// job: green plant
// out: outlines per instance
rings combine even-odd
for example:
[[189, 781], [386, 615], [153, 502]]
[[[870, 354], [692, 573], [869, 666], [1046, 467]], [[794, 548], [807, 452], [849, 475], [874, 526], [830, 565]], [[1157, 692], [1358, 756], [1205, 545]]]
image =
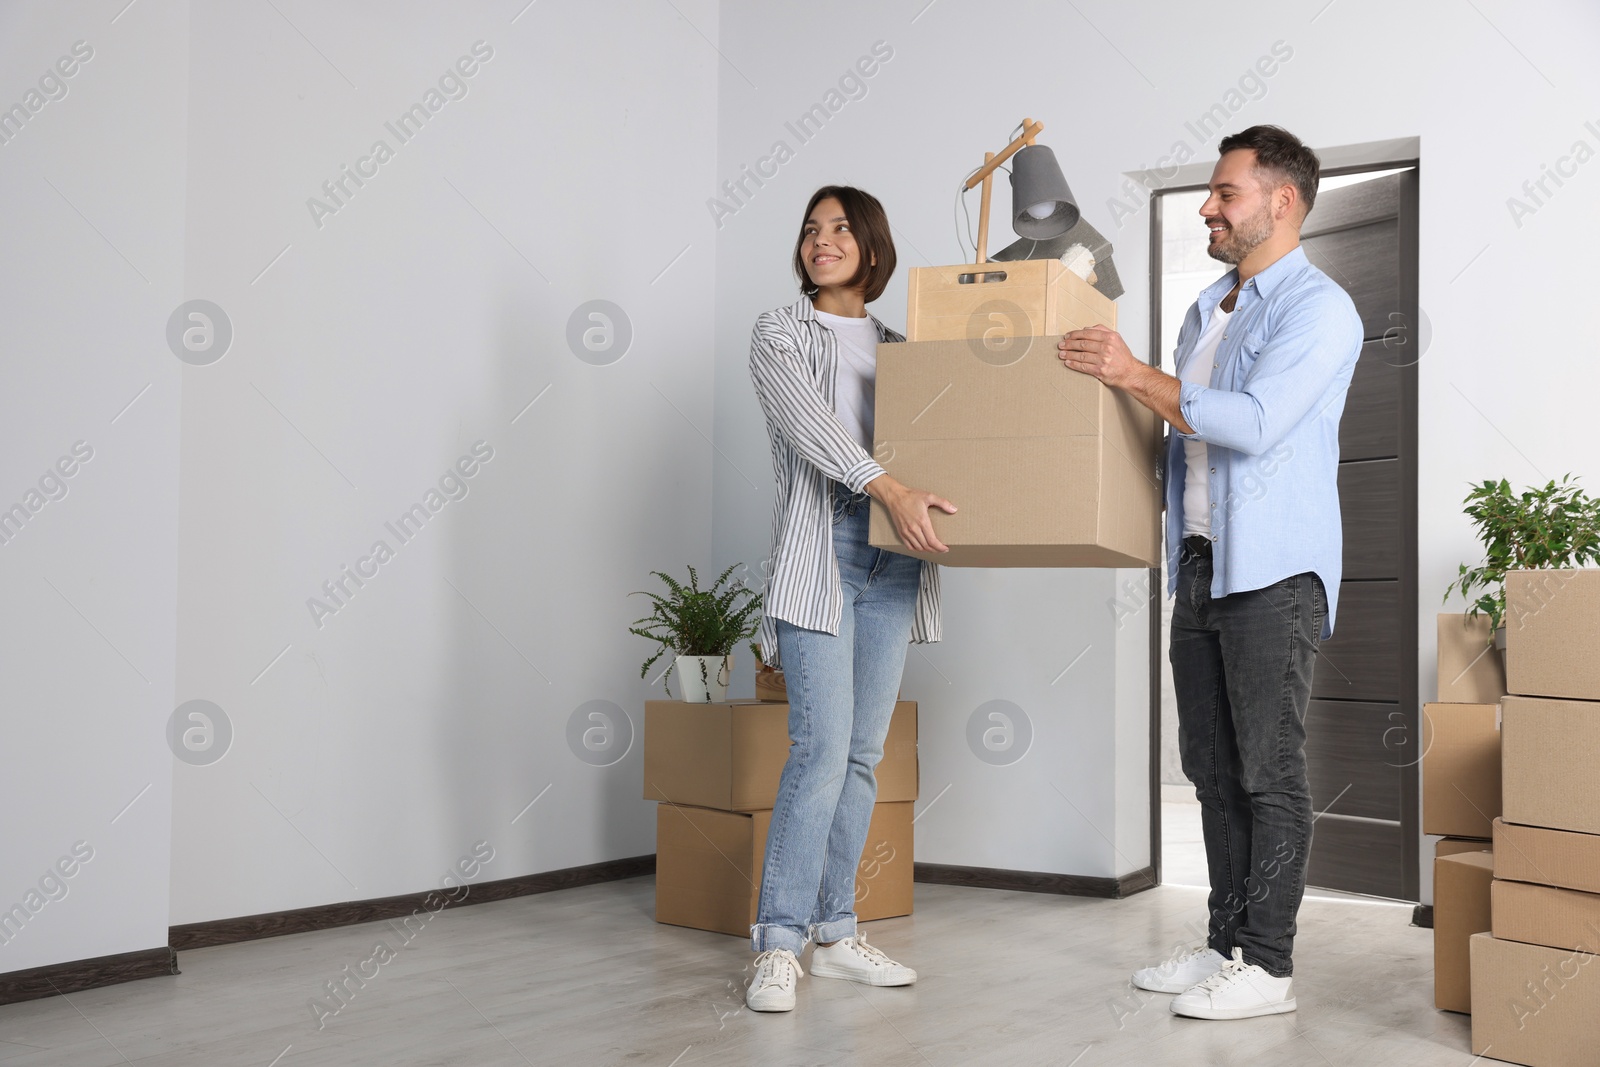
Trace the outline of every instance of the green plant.
[[1485, 482], [1473, 488], [1464, 500], [1464, 512], [1471, 520], [1486, 548], [1485, 562], [1473, 568], [1461, 563], [1457, 579], [1446, 588], [1445, 601], [1457, 590], [1469, 603], [1468, 615], [1488, 614], [1491, 633], [1502, 625], [1506, 613], [1505, 578], [1509, 570], [1573, 567], [1600, 561], [1600, 500], [1583, 493], [1570, 475], [1515, 496], [1506, 480]]
[[[699, 589], [696, 568], [688, 566], [689, 581], [687, 585], [660, 571], [650, 572], [661, 579], [667, 590], [665, 595], [643, 590], [629, 595], [649, 596], [653, 605], [652, 613], [629, 626], [629, 632], [656, 642], [660, 647], [642, 664], [640, 677], [646, 677], [650, 668], [664, 655], [722, 657], [729, 655], [737, 644], [755, 634], [759, 628], [761, 596], [740, 582], [727, 584], [730, 575], [739, 565], [729, 566], [706, 590]], [[663, 678], [664, 686], [673, 671], [670, 664]], [[754, 643], [748, 647], [759, 656]]]

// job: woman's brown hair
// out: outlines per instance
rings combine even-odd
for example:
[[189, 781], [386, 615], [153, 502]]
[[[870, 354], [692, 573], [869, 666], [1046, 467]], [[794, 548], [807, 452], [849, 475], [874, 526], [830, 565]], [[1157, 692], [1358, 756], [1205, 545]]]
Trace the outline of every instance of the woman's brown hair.
[[870, 194], [853, 187], [828, 185], [818, 189], [812, 196], [804, 213], [793, 256], [793, 266], [804, 296], [815, 298], [819, 290], [807, 272], [802, 253], [805, 236], [805, 222], [822, 200], [833, 198], [840, 202], [860, 253], [860, 264], [848, 287], [862, 289], [865, 302], [875, 301], [886, 288], [896, 266], [897, 258], [886, 214], [880, 202]]

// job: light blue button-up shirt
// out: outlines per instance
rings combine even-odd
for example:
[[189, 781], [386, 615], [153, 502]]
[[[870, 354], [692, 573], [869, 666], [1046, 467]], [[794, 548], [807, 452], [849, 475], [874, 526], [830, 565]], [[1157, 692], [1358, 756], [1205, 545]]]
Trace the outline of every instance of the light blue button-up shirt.
[[[1313, 572], [1321, 578], [1329, 603], [1322, 639], [1332, 635], [1342, 571], [1342, 527], [1337, 485], [1339, 421], [1363, 339], [1361, 320], [1348, 294], [1308, 260], [1299, 246], [1244, 283], [1216, 351], [1208, 387], [1186, 382], [1181, 388], [1181, 413], [1193, 434], [1170, 433], [1166, 453], [1166, 531], [1170, 595], [1175, 594], [1183, 526], [1184, 439], [1207, 444], [1213, 554], [1212, 597], [1263, 588], [1298, 573]], [[1238, 283], [1235, 269], [1204, 290], [1187, 314], [1176, 347], [1177, 369], [1182, 372], [1216, 306]]]

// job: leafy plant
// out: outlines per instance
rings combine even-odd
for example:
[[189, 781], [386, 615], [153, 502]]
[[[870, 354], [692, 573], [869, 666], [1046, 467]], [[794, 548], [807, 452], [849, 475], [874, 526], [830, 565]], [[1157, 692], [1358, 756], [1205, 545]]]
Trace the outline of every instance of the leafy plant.
[[1489, 615], [1491, 633], [1502, 625], [1506, 613], [1505, 578], [1508, 570], [1575, 567], [1600, 561], [1600, 500], [1584, 493], [1570, 475], [1515, 496], [1506, 480], [1485, 482], [1473, 488], [1464, 500], [1465, 509], [1486, 549], [1485, 561], [1474, 568], [1461, 563], [1457, 579], [1446, 588], [1445, 601], [1457, 590], [1469, 603], [1468, 616]]
[[[706, 590], [699, 588], [696, 568], [688, 566], [689, 582], [685, 584], [660, 571], [650, 572], [661, 579], [667, 590], [664, 595], [643, 590], [629, 595], [649, 596], [653, 605], [652, 613], [629, 626], [629, 632], [656, 642], [660, 647], [642, 664], [640, 677], [646, 677], [650, 668], [664, 655], [722, 657], [729, 655], [737, 644], [755, 634], [759, 628], [761, 596], [740, 582], [726, 583], [738, 564], [726, 568]], [[669, 665], [662, 684], [670, 678], [673, 666]], [[748, 646], [759, 656], [756, 645]]]

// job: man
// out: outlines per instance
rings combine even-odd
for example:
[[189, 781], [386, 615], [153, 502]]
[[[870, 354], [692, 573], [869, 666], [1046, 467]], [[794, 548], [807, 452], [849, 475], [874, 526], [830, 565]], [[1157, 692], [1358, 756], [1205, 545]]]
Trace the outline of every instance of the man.
[[1128, 393], [1171, 424], [1165, 460], [1169, 595], [1176, 594], [1169, 649], [1177, 701], [1182, 764], [1200, 800], [1211, 887], [1207, 946], [1134, 974], [1135, 986], [1178, 995], [1170, 1006], [1179, 1016], [1232, 1019], [1293, 1011], [1292, 948], [1313, 826], [1304, 749], [1304, 724], [1318, 643], [1331, 635], [1341, 574], [1342, 536], [1337, 486], [1338, 424], [1362, 340], [1361, 321], [1348, 294], [1307, 260], [1298, 236], [1317, 192], [1320, 166], [1315, 153], [1281, 127], [1256, 126], [1223, 139], [1201, 214], [1209, 230], [1209, 254], [1235, 268], [1202, 292], [1188, 312], [1176, 345], [1176, 378], [1135, 359], [1118, 333], [1099, 328], [1069, 332], [1058, 345], [1064, 365]]

